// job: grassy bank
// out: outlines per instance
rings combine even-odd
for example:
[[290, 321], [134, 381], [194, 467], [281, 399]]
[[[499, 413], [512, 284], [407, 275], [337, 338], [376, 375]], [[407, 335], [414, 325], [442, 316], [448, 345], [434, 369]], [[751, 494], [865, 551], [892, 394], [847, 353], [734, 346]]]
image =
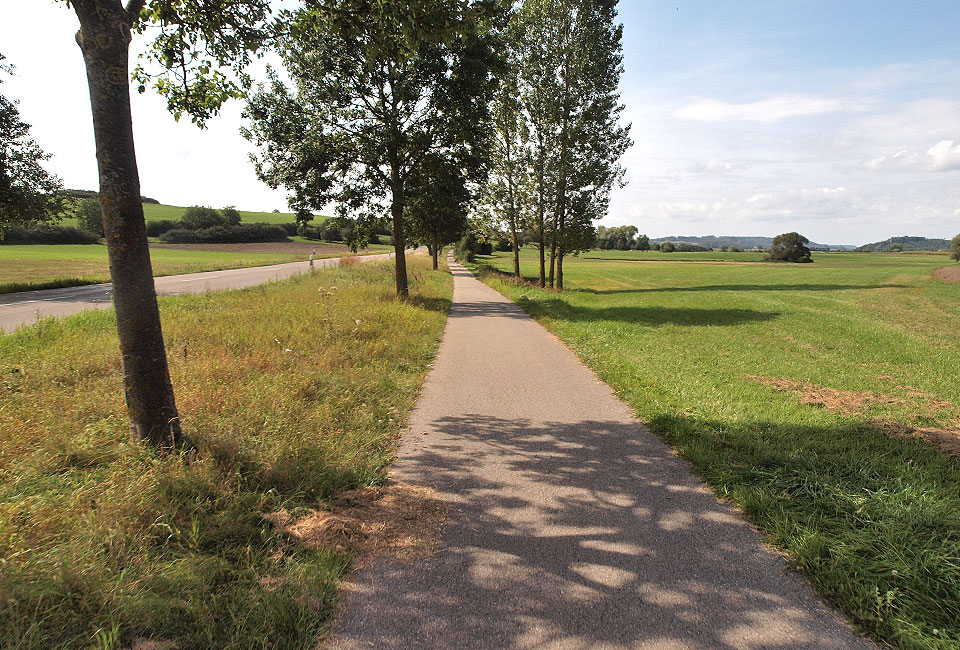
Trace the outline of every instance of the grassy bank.
[[[108, 282], [110, 278], [106, 245], [97, 244], [87, 245], [0, 245], [0, 293]], [[302, 253], [294, 255], [281, 253], [183, 250], [151, 248], [151, 259], [155, 276], [160, 276], [267, 265], [304, 260], [306, 256]], [[344, 245], [341, 252], [317, 256], [317, 258], [351, 253]]]
[[[565, 279], [569, 289], [560, 294], [515, 283], [489, 271], [483, 279], [513, 299], [566, 342], [628, 403], [653, 431], [671, 443], [721, 496], [734, 500], [826, 598], [837, 604], [863, 629], [899, 648], [960, 649], [960, 459], [942, 451], [960, 438], [960, 285], [934, 281], [932, 271], [950, 262], [937, 255], [816, 254], [814, 265], [752, 264], [741, 253], [707, 264], [717, 253], [680, 260], [673, 254], [645, 254], [661, 263], [609, 258], [607, 252], [565, 262]], [[522, 271], [530, 278], [537, 272], [533, 251], [524, 251]], [[484, 261], [506, 271], [513, 266], [508, 253]]]
[[[187, 208], [186, 206], [176, 206], [163, 204], [143, 203], [144, 214], [146, 221], [167, 220], [177, 221], [182, 217]], [[282, 212], [262, 212], [239, 210], [243, 223], [265, 223], [278, 224], [295, 222], [295, 214]], [[66, 218], [60, 223], [65, 226], [76, 226], [78, 221], [74, 218]], [[315, 217], [314, 225], [321, 223], [327, 217]], [[224, 206], [213, 206], [219, 209]]]
[[118, 345], [110, 311], [92, 311], [61, 321], [45, 321], [0, 339], [0, 648], [122, 648], [138, 637], [175, 641], [177, 648], [312, 648], [330, 616], [338, 579], [350, 559], [342, 552], [293, 546], [264, 516], [284, 509], [293, 519], [323, 505], [339, 489], [383, 483], [393, 448], [438, 345], [451, 293], [450, 275], [431, 272], [424, 257], [410, 257], [412, 299], [405, 304], [394, 300], [392, 266], [376, 263], [343, 267], [244, 291], [160, 299], [171, 369], [185, 432], [194, 449], [182, 457], [161, 457], [130, 443], [122, 403]]

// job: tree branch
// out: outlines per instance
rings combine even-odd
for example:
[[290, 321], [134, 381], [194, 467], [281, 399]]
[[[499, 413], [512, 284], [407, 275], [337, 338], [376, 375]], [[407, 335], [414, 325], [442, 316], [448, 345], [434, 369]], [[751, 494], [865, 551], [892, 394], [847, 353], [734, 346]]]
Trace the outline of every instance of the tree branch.
[[130, 16], [132, 22], [136, 24], [139, 19], [139, 16], [146, 3], [146, 0], [128, 0], [125, 10]]

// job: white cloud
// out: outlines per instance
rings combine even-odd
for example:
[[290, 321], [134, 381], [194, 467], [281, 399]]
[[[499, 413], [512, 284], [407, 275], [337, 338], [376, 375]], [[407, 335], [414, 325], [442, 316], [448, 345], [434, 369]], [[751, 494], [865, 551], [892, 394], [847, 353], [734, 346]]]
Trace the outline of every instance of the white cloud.
[[932, 171], [936, 172], [960, 170], [960, 144], [955, 144], [955, 140], [942, 140], [925, 151], [909, 151], [903, 150], [889, 156], [881, 156], [870, 160], [865, 163], [865, 167], [873, 171]]
[[718, 122], [737, 121], [771, 123], [791, 118], [820, 115], [844, 111], [855, 111], [864, 110], [866, 103], [843, 99], [800, 94], [784, 94], [749, 103], [732, 103], [710, 98], [699, 98], [689, 104], [674, 111], [674, 117], [687, 120], [714, 123]]
[[744, 162], [737, 162], [726, 160], [712, 159], [708, 161], [697, 161], [687, 167], [687, 171], [698, 174], [728, 175], [741, 170], [747, 169], [750, 165]]

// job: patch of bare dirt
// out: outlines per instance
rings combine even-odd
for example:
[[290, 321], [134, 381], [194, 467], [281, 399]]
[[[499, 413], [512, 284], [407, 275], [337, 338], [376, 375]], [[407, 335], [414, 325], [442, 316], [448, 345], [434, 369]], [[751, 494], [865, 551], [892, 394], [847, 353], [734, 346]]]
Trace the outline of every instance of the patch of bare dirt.
[[783, 379], [748, 375], [750, 379], [779, 391], [794, 391], [798, 396], [802, 403], [819, 406], [849, 416], [857, 415], [862, 413], [862, 409], [869, 405], [882, 402], [891, 403], [897, 403], [901, 402], [900, 398], [864, 392], [847, 391]]
[[949, 428], [915, 427], [876, 419], [872, 424], [878, 428], [892, 435], [902, 437], [919, 437], [945, 454], [955, 457], [960, 457], [960, 425]]
[[305, 258], [315, 250], [317, 255], [351, 255], [348, 246], [335, 244], [316, 244], [304, 242], [264, 242], [262, 243], [207, 244], [150, 244], [150, 248], [221, 252], [249, 252], [279, 254], [299, 255]]
[[331, 511], [316, 511], [295, 521], [285, 510], [264, 515], [264, 519], [282, 529], [294, 543], [312, 547], [344, 548], [354, 552], [354, 567], [362, 566], [377, 558], [387, 558], [407, 562], [430, 556], [440, 549], [442, 532], [447, 518], [447, 504], [428, 488], [400, 483], [393, 483], [385, 487], [376, 488], [370, 487], [342, 492], [331, 501]]
[[936, 279], [943, 282], [960, 282], [960, 266], [949, 266], [940, 268], [933, 272], [933, 277]]

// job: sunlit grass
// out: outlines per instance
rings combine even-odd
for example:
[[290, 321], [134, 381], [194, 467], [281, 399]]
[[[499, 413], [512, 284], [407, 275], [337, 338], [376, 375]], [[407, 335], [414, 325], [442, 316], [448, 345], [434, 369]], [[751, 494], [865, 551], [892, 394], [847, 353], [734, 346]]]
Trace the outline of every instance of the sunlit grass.
[[[603, 252], [565, 261], [566, 292], [557, 293], [515, 283], [489, 271], [484, 280], [513, 299], [574, 349], [629, 404], [651, 429], [672, 444], [719, 494], [736, 502], [825, 597], [833, 601], [865, 630], [899, 648], [960, 649], [960, 459], [947, 456], [919, 438], [891, 435], [890, 430], [930, 427], [958, 429], [960, 415], [960, 285], [935, 282], [931, 272], [952, 262], [938, 255], [817, 254], [813, 265], [750, 263], [745, 254], [648, 254], [610, 256]], [[809, 387], [818, 386], [872, 395], [877, 399], [848, 415], [804, 402], [803, 391], [778, 391], [750, 377], [782, 378]], [[507, 272], [513, 267], [508, 253], [481, 260]], [[536, 274], [534, 253], [524, 250], [522, 271], [530, 279]]]
[[243, 291], [160, 299], [171, 372], [189, 450], [179, 457], [162, 457], [129, 441], [121, 394], [120, 362], [112, 311], [91, 311], [60, 321], [48, 320], [0, 338], [0, 648], [124, 647], [136, 638], [173, 639], [179, 648], [311, 648], [327, 623], [347, 557], [334, 551], [291, 548], [261, 515], [283, 508], [294, 514], [322, 506], [329, 495], [343, 488], [383, 483], [393, 449], [439, 342], [451, 293], [450, 275], [431, 271], [425, 258], [410, 258], [412, 300], [403, 303], [394, 298], [392, 267], [382, 263], [353, 265]]

